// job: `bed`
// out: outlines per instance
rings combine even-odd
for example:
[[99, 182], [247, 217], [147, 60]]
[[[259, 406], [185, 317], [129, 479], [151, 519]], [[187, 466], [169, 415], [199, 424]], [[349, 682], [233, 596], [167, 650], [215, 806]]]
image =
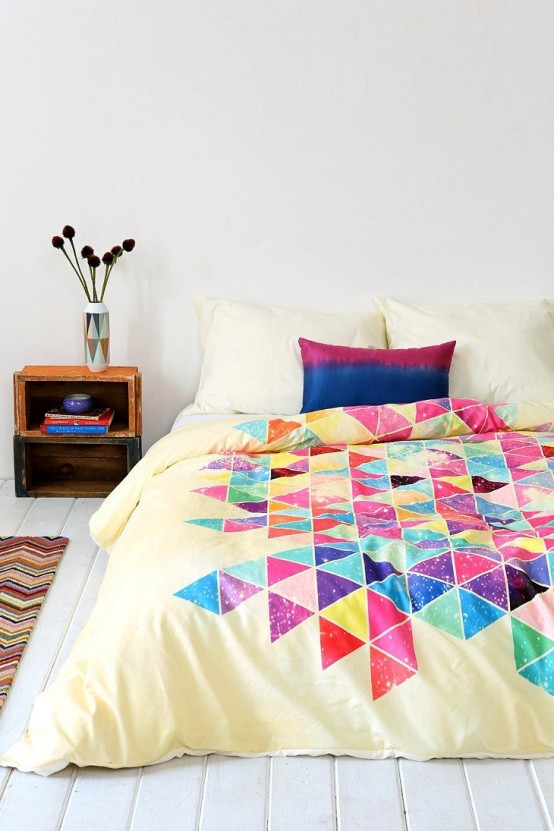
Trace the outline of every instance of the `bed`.
[[291, 415], [181, 413], [171, 433], [160, 440], [91, 518], [91, 534], [111, 556], [95, 609], [55, 682], [36, 700], [28, 731], [0, 763], [48, 775], [70, 764], [121, 767], [153, 764], [184, 754], [220, 753], [237, 755], [346, 754], [363, 758], [536, 757], [553, 755], [554, 743], [554, 401], [492, 404], [469, 398], [443, 397], [409, 403], [337, 407]]

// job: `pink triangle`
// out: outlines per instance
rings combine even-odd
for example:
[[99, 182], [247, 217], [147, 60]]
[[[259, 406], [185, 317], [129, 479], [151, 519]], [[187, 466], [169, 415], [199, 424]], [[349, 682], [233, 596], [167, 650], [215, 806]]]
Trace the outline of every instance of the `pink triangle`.
[[365, 406], [352, 408], [345, 408], [345, 412], [358, 421], [374, 436], [377, 435], [379, 419], [379, 407]]
[[274, 497], [279, 501], [299, 507], [304, 508], [310, 508], [310, 492], [308, 488], [306, 488], [291, 493]]
[[419, 423], [435, 417], [441, 416], [448, 412], [445, 408], [432, 401], [422, 401], [416, 403], [416, 413], [415, 422]]
[[374, 645], [377, 646], [387, 653], [401, 661], [414, 669], [418, 668], [414, 645], [411, 621], [408, 619], [402, 624], [391, 629], [386, 633], [374, 641]]
[[457, 581], [460, 585], [498, 566], [498, 562], [489, 559], [478, 554], [459, 551], [454, 551], [454, 558]]
[[269, 556], [267, 561], [268, 571], [268, 585], [272, 585], [294, 575], [306, 570], [311, 567], [301, 563], [270, 557]]
[[220, 572], [219, 585], [219, 589], [221, 605], [221, 614], [224, 614], [232, 610], [255, 594], [261, 591], [261, 587], [244, 581], [237, 578], [224, 572]]
[[296, 574], [284, 580], [280, 581], [276, 589], [281, 596], [314, 612], [318, 610], [318, 601], [315, 574], [315, 569], [308, 568], [304, 571]]
[[367, 592], [368, 610], [369, 630], [371, 642], [392, 627], [407, 620], [407, 615], [398, 610], [394, 604], [389, 599], [378, 593], [368, 589]]
[[312, 616], [313, 612], [293, 602], [274, 593], [270, 592], [268, 600], [271, 641], [272, 643], [291, 630], [308, 618]]
[[218, 485], [205, 488], [194, 489], [194, 492], [203, 494], [212, 498], [225, 502], [227, 499], [228, 489], [227, 485]]
[[554, 640], [554, 592], [551, 590], [535, 596], [532, 601], [520, 607], [512, 613], [516, 617], [537, 631]]

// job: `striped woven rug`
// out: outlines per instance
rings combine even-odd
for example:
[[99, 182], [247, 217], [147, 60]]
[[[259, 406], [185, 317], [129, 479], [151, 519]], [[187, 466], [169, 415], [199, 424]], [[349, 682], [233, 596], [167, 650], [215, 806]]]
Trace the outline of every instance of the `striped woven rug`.
[[11, 536], [13, 537], [0, 537], [0, 709], [2, 708], [11, 685], [18, 665], [50, 585], [53, 579], [59, 562], [69, 539], [63, 537]]

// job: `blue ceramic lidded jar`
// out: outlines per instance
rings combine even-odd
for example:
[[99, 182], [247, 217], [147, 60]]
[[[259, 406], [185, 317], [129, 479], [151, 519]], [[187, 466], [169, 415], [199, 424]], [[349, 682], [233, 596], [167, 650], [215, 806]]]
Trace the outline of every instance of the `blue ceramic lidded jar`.
[[63, 400], [63, 409], [68, 413], [72, 415], [82, 415], [91, 411], [92, 407], [92, 399], [91, 395], [82, 393], [66, 395]]

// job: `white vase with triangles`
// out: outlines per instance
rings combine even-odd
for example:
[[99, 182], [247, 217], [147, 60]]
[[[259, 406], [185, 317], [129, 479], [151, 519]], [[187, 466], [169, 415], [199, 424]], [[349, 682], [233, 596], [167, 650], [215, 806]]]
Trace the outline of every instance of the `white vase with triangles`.
[[108, 368], [110, 361], [110, 341], [109, 312], [104, 302], [88, 302], [83, 312], [84, 336], [85, 362], [89, 370], [93, 372], [103, 372]]

